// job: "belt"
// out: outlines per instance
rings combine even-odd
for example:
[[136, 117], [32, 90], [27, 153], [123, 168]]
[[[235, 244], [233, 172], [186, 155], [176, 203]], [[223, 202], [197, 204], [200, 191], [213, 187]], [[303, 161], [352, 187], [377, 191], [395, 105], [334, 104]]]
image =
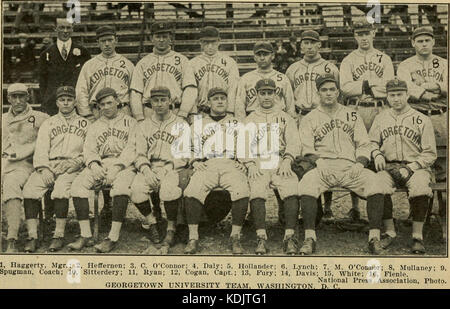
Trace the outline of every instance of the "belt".
[[430, 115], [434, 115], [445, 114], [443, 113], [447, 112], [447, 108], [445, 106], [444, 108], [435, 110], [424, 110], [418, 109], [416, 110], [424, 114], [430, 116]]
[[349, 99], [347, 102], [347, 106], [350, 105], [355, 105], [365, 107], [381, 107], [387, 104], [384, 99], [375, 99], [375, 100], [370, 102], [364, 101], [358, 102], [358, 100], [356, 99]]
[[305, 116], [313, 109], [301, 109], [300, 107], [296, 106], [295, 105], [295, 110], [297, 114], [302, 114], [300, 115]]
[[101, 156], [101, 159], [112, 158], [116, 158], [120, 156], [116, 154], [110, 154], [108, 155]]
[[[152, 105], [149, 101], [148, 103], [145, 103], [144, 106], [148, 108], [152, 109]], [[178, 108], [179, 109], [181, 105], [181, 103], [177, 103], [179, 102], [175, 103], [174, 106], [173, 104], [174, 108]]]
[[49, 159], [50, 161], [59, 160], [66, 160], [71, 158], [65, 157], [56, 157], [54, 158]]

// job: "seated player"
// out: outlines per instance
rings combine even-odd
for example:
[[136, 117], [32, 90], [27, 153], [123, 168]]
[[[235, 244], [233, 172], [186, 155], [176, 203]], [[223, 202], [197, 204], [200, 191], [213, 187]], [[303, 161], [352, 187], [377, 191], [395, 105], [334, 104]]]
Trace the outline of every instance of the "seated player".
[[155, 87], [150, 92], [150, 98], [154, 113], [143, 121], [139, 122], [136, 132], [136, 158], [134, 165], [138, 172], [131, 186], [131, 200], [147, 219], [150, 226], [150, 233], [151, 239], [155, 244], [160, 242], [160, 236], [156, 226], [157, 221], [153, 214], [149, 199], [152, 192], [159, 192], [160, 199], [164, 202], [164, 206], [168, 220], [167, 231], [161, 250], [165, 254], [169, 249], [173, 245], [179, 204], [182, 194], [182, 190], [179, 186], [179, 171], [188, 164], [188, 159], [185, 154], [176, 152], [177, 145], [184, 143], [189, 144], [189, 125], [181, 118], [170, 111], [171, 97], [169, 89], [165, 87]]
[[[285, 228], [284, 243], [284, 251], [288, 254], [295, 254], [297, 250], [297, 242], [294, 236], [295, 228], [297, 223], [299, 207], [297, 196], [297, 187], [298, 179], [291, 169], [291, 164], [296, 156], [300, 154], [300, 140], [297, 127], [294, 119], [286, 113], [275, 107], [276, 85], [272, 79], [262, 79], [257, 82], [255, 88], [257, 92], [258, 108], [245, 119], [246, 128], [253, 123], [259, 131], [250, 138], [249, 154], [245, 160], [245, 164], [248, 170], [248, 179], [250, 191], [250, 206], [256, 231], [258, 243], [255, 254], [267, 254], [267, 248], [266, 243], [267, 237], [265, 224], [266, 212], [266, 201], [268, 197], [268, 192], [272, 189], [278, 189], [279, 193], [284, 205]], [[278, 149], [273, 149], [272, 140], [276, 139], [272, 134], [278, 135]], [[264, 157], [271, 154], [271, 159], [270, 163]]]
[[[39, 129], [44, 121], [48, 118], [48, 115], [34, 110], [29, 106], [28, 102], [30, 98], [27, 86], [20, 83], [16, 83], [9, 86], [7, 92], [7, 99], [11, 106], [8, 111], [2, 115], [2, 150], [1, 173], [1, 201], [8, 226], [7, 235], [7, 246], [6, 253], [18, 253], [17, 243], [22, 211], [23, 187], [33, 171], [32, 157], [35, 149], [35, 145]], [[33, 238], [37, 239], [37, 234]]]
[[231, 208], [232, 218], [231, 245], [233, 254], [244, 254], [240, 241], [240, 234], [248, 208], [249, 192], [246, 174], [246, 168], [237, 159], [236, 141], [238, 126], [238, 120], [227, 113], [227, 91], [222, 88], [211, 88], [208, 94], [210, 113], [206, 118], [201, 119], [202, 123], [201, 131], [196, 132], [195, 123], [191, 128], [193, 132], [193, 151], [191, 163], [194, 169], [194, 173], [191, 177], [189, 184], [184, 192], [187, 222], [189, 227], [189, 240], [184, 253], [193, 254], [198, 251], [198, 228], [206, 198], [213, 189], [220, 187], [230, 193], [232, 204]]
[[325, 74], [316, 79], [316, 85], [320, 99], [319, 106], [303, 118], [300, 124], [300, 135], [302, 143], [302, 153], [304, 157], [309, 157], [317, 166], [305, 174], [299, 183], [298, 187], [305, 231], [305, 240], [300, 250], [300, 254], [307, 255], [314, 253], [316, 245], [315, 223], [317, 211], [317, 198], [324, 192], [333, 187], [340, 187], [348, 189], [354, 192], [359, 196], [367, 198], [367, 210], [370, 228], [369, 235], [369, 249], [371, 253], [376, 254], [380, 253], [380, 231], [382, 223], [382, 203], [384, 196], [378, 192], [373, 192], [366, 190], [374, 181], [375, 174], [364, 167], [369, 163], [370, 153], [370, 142], [363, 122], [358, 113], [338, 103], [339, 90], [338, 83], [333, 75]]
[[80, 225], [81, 236], [74, 242], [68, 245], [69, 249], [80, 250], [84, 247], [92, 244], [92, 234], [89, 219], [89, 205], [88, 198], [91, 190], [95, 187], [111, 186], [110, 194], [113, 200], [112, 219], [111, 229], [107, 238], [94, 248], [99, 252], [109, 252], [114, 248], [118, 240], [122, 223], [124, 219], [128, 203], [130, 191], [130, 186], [135, 176], [134, 169], [132, 163], [135, 157], [134, 142], [134, 131], [138, 121], [124, 113], [119, 113], [118, 107], [120, 103], [116, 91], [111, 88], [105, 88], [96, 93], [96, 99], [101, 115], [89, 128], [83, 150], [86, 167], [74, 180], [71, 189], [75, 211]]
[[[413, 221], [412, 228], [412, 252], [416, 254], [422, 254], [426, 252], [423, 242], [423, 226], [427, 211], [429, 198], [433, 196], [432, 190], [430, 186], [431, 180], [431, 167], [437, 158], [435, 137], [433, 128], [430, 118], [418, 111], [410, 107], [407, 101], [409, 96], [406, 81], [395, 79], [389, 81], [386, 86], [387, 92], [387, 99], [391, 108], [383, 111], [375, 119], [369, 134], [375, 148], [372, 153], [377, 172], [374, 185], [382, 188], [384, 194], [394, 194], [396, 187], [407, 187], [409, 202]], [[392, 204], [384, 205], [383, 221], [386, 229], [386, 237], [381, 241], [382, 248], [387, 248], [394, 240], [396, 236], [392, 214]]]
[[64, 234], [69, 206], [70, 190], [72, 183], [82, 169], [84, 160], [82, 154], [83, 147], [89, 125], [88, 120], [78, 115], [75, 110], [75, 89], [70, 86], [58, 87], [56, 94], [56, 103], [59, 113], [46, 120], [42, 125], [39, 131], [33, 159], [33, 164], [36, 171], [32, 173], [23, 189], [25, 214], [27, 222], [29, 238], [25, 246], [25, 252], [34, 252], [38, 246], [37, 239], [37, 230], [38, 214], [41, 207], [41, 199], [47, 191], [53, 187], [51, 198], [54, 202], [56, 219], [56, 225], [52, 241], [48, 249], [52, 252], [60, 250], [64, 245]]

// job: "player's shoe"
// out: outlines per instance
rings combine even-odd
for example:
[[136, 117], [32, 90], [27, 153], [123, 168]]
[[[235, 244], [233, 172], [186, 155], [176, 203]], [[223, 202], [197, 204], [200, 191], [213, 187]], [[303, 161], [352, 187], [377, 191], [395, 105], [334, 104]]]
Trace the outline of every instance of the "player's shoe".
[[230, 237], [231, 246], [232, 250], [232, 253], [235, 255], [239, 255], [243, 254], [243, 248], [242, 248], [239, 235], [234, 235]]
[[424, 254], [426, 251], [423, 242], [424, 241], [419, 239], [413, 238], [413, 242], [412, 245], [411, 250], [413, 254]]
[[258, 255], [263, 255], [267, 253], [266, 239], [261, 237], [258, 237], [257, 242], [257, 248], [255, 249], [255, 253]]
[[294, 236], [290, 236], [290, 237], [284, 240], [283, 243], [284, 246], [283, 247], [284, 252], [288, 255], [293, 255], [297, 254], [298, 250], [298, 244], [297, 240]]
[[105, 238], [101, 243], [95, 246], [94, 247], [97, 252], [102, 253], [107, 253], [113, 250], [115, 247], [117, 243], [116, 241], [113, 241], [108, 238]]
[[380, 237], [382, 238], [380, 243], [382, 248], [385, 249], [389, 247], [396, 239], [396, 237], [392, 237], [387, 234], [384, 234]]
[[371, 239], [368, 244], [369, 252], [374, 255], [380, 255], [382, 251], [382, 248], [381, 243], [379, 239], [374, 237], [374, 238]]
[[361, 216], [359, 210], [354, 208], [351, 208], [349, 212], [348, 211], [348, 216], [351, 220], [355, 221], [359, 221]]
[[302, 255], [310, 255], [314, 253], [316, 249], [316, 243], [314, 239], [312, 238], [309, 238], [305, 239], [302, 246], [299, 251], [299, 254]]
[[6, 253], [18, 253], [17, 244], [17, 240], [15, 239], [8, 239]]
[[60, 237], [56, 238], [53, 238], [50, 245], [48, 249], [51, 252], [55, 252], [63, 248], [64, 244], [64, 238]]
[[27, 253], [31, 253], [35, 252], [39, 245], [38, 244], [38, 240], [34, 238], [29, 238], [31, 239], [28, 239], [25, 245], [24, 250]]
[[156, 244], [160, 243], [161, 241], [157, 223], [150, 225], [148, 231], [148, 236], [151, 241]]
[[194, 239], [192, 239], [188, 241], [188, 243], [185, 248], [184, 251], [185, 254], [195, 254], [198, 250], [198, 240]]
[[94, 243], [92, 237], [82, 237], [80, 236], [76, 241], [71, 243], [67, 246], [69, 250], [74, 250], [78, 251], [84, 248], [84, 247], [88, 247], [93, 246]]

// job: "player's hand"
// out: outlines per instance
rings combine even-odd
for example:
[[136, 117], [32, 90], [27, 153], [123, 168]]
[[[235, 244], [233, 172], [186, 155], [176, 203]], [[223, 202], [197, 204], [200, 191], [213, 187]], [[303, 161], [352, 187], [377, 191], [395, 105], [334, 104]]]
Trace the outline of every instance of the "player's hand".
[[405, 168], [401, 168], [400, 167], [399, 172], [404, 179], [406, 179], [409, 175], [409, 173], [407, 169]]
[[119, 166], [115, 165], [113, 167], [109, 168], [106, 174], [105, 183], [105, 185], [111, 185], [116, 178], [117, 174], [119, 173], [121, 169]]
[[349, 169], [348, 173], [350, 177], [351, 178], [355, 178], [359, 177], [361, 173], [364, 168], [364, 167], [361, 163], [357, 162]]
[[144, 175], [145, 179], [147, 183], [150, 187], [155, 188], [158, 186], [158, 182], [159, 182], [157, 175], [147, 166], [146, 165], [142, 171], [142, 172]]
[[12, 162], [14, 162], [22, 159], [18, 157], [16, 153], [9, 153], [11, 154], [7, 154], [7, 159]]
[[260, 170], [256, 165], [257, 164], [253, 164], [248, 167], [248, 177], [254, 179], [258, 178], [258, 177], [262, 176], [262, 172]]
[[68, 159], [61, 161], [56, 167], [54, 170], [54, 174], [57, 176], [65, 173], [68, 169], [70, 164], [69, 159]]
[[277, 174], [283, 177], [289, 177], [293, 176], [293, 173], [291, 167], [291, 161], [288, 159], [284, 159], [280, 165], [279, 170], [278, 168]]
[[430, 101], [438, 98], [439, 96], [440, 95], [427, 91], [421, 96], [421, 99], [428, 101]]
[[374, 160], [374, 164], [375, 164], [376, 171], [380, 171], [385, 170], [386, 166], [386, 162], [384, 156], [382, 155], [377, 155]]
[[69, 166], [66, 172], [66, 173], [70, 174], [76, 172], [81, 169], [81, 168], [83, 164], [75, 159], [71, 159], [69, 162]]
[[102, 179], [106, 176], [106, 172], [104, 168], [100, 166], [97, 162], [95, 162], [91, 164], [90, 168], [92, 171], [94, 179], [96, 182]]
[[54, 175], [52, 171], [50, 169], [46, 168], [42, 168], [39, 172], [42, 179], [44, 183], [47, 187], [50, 187], [54, 182]]
[[192, 166], [193, 166], [195, 172], [196, 171], [206, 171], [207, 169], [207, 164], [204, 162], [194, 162]]

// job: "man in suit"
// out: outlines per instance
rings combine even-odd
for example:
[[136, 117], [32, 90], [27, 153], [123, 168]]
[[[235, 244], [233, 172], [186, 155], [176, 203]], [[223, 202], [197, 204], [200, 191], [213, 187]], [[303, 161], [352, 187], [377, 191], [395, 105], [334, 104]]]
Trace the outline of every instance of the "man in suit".
[[80, 45], [72, 41], [71, 37], [73, 30], [73, 25], [65, 19], [57, 19], [56, 25], [57, 41], [47, 49], [41, 53], [39, 61], [39, 82], [42, 110], [50, 115], [57, 115], [58, 109], [55, 103], [56, 101], [55, 93], [57, 88], [64, 85], [75, 87], [77, 82], [78, 76], [84, 63], [91, 58], [89, 51]]

